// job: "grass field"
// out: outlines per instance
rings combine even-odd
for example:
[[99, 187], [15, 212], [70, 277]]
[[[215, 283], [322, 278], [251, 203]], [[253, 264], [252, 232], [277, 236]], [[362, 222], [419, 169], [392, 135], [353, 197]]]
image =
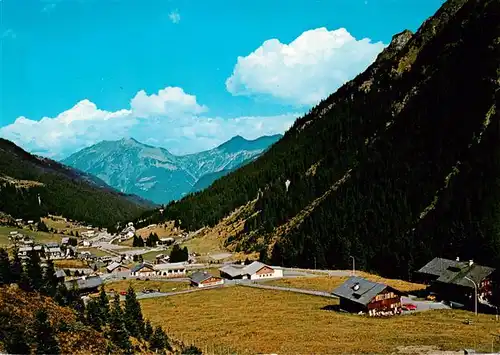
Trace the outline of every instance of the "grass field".
[[144, 288], [149, 289], [156, 289], [160, 288], [160, 292], [172, 292], [172, 288], [176, 288], [176, 291], [184, 290], [189, 288], [190, 286], [189, 282], [175, 281], [159, 281], [127, 280], [122, 280], [118, 281], [112, 282], [105, 284], [105, 290], [109, 292], [112, 288], [116, 291], [124, 291], [128, 289], [129, 285], [132, 285], [132, 288], [136, 291], [142, 291]]
[[78, 225], [72, 222], [66, 222], [62, 219], [57, 217], [54, 218], [56, 219], [48, 218], [42, 218], [42, 220], [47, 226], [47, 227], [55, 229], [55, 230], [64, 231], [68, 233], [73, 232], [73, 233], [78, 232], [79, 234], [87, 230], [86, 227]]
[[79, 253], [80, 252], [87, 251], [97, 256], [98, 257], [106, 256], [110, 256], [110, 254], [102, 250], [103, 249], [88, 247], [90, 248], [78, 248]]
[[[272, 285], [314, 290], [330, 292], [335, 288], [342, 284], [349, 277], [323, 276], [317, 276], [315, 277], [301, 277], [267, 281], [266, 284]], [[415, 291], [425, 289], [425, 285], [407, 282], [402, 280], [386, 279], [379, 276], [370, 274], [363, 272], [357, 272], [356, 275], [361, 276], [369, 280], [386, 284], [399, 290], [405, 292]]]
[[[452, 310], [424, 312], [384, 319], [340, 313], [323, 309], [333, 302], [326, 298], [286, 292], [237, 287], [232, 287], [202, 291], [170, 297], [142, 300], [141, 304], [145, 317], [150, 319], [154, 325], [162, 325], [170, 336], [186, 342], [195, 344], [208, 353], [229, 353], [230, 347], [239, 354], [274, 353], [278, 354], [347, 353], [389, 353], [399, 346], [430, 345], [446, 350], [459, 350], [465, 348], [473, 348], [477, 351], [491, 351], [493, 337], [492, 333], [500, 334], [500, 322], [495, 322], [494, 316], [480, 315], [476, 317], [470, 312]], [[468, 326], [462, 322], [466, 319], [474, 319], [474, 323]], [[496, 349], [500, 351], [500, 343], [496, 343]]]
[[15, 227], [0, 226], [0, 245], [5, 246], [11, 244], [9, 238], [10, 232], [15, 231], [27, 236], [32, 236], [36, 242], [42, 243], [53, 242], [60, 242], [63, 236], [61, 235], [43, 232], [35, 232], [28, 229], [17, 228]]
[[55, 267], [60, 269], [71, 268], [89, 268], [89, 267], [86, 262], [76, 259], [71, 259], [67, 260], [54, 260], [54, 265]]

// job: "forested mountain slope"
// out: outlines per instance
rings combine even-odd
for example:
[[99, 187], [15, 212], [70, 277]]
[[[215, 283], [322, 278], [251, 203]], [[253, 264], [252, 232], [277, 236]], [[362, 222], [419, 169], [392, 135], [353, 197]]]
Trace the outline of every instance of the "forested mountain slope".
[[[212, 226], [236, 208], [256, 199], [242, 232], [229, 238], [228, 243], [246, 250], [267, 249], [271, 262], [284, 265], [347, 268], [350, 264], [350, 255], [355, 256], [358, 267], [392, 276], [409, 277], [413, 271], [435, 256], [470, 258], [491, 266], [500, 265], [500, 128], [498, 106], [500, 79], [500, 2], [496, 0], [448, 0], [415, 34], [405, 31], [395, 36], [391, 43], [370, 67], [299, 119], [280, 141], [256, 161], [217, 181], [208, 189], [167, 206], [163, 217], [154, 213], [147, 220], [175, 219], [186, 229], [195, 230], [203, 226]], [[285, 184], [290, 179], [288, 192]]]
[[[51, 160], [34, 156], [26, 152], [9, 141], [0, 138], [0, 211], [10, 214], [16, 218], [35, 219], [48, 213], [65, 215], [65, 217], [105, 227], [113, 227], [117, 222], [134, 218], [146, 209], [154, 206], [153, 204], [136, 196], [122, 194], [112, 189], [99, 179]], [[40, 195], [41, 205], [38, 199]]]

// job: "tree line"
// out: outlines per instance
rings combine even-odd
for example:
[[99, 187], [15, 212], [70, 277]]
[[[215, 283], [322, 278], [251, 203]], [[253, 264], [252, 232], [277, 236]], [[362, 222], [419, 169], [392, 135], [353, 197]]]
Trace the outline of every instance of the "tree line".
[[[31, 251], [23, 264], [15, 249], [11, 259], [5, 249], [0, 248], [0, 287], [16, 283], [24, 292], [38, 292], [53, 299], [58, 305], [72, 308], [83, 324], [103, 333], [106, 339], [111, 342], [110, 353], [114, 352], [113, 347], [119, 348], [124, 353], [134, 353], [136, 349], [132, 346], [131, 337], [148, 344], [149, 350], [158, 353], [172, 351], [171, 341], [160, 326], [153, 327], [149, 320], [144, 319], [140, 305], [136, 298], [135, 292], [131, 286], [127, 290], [124, 305], [121, 304], [119, 295], [116, 293], [111, 304], [103, 286], [97, 298], [89, 300], [85, 306], [77, 289], [67, 289], [62, 278], [56, 278], [54, 266], [52, 260], [47, 260], [46, 266], [42, 267], [39, 255]], [[34, 348], [36, 354], [60, 354], [60, 348], [54, 327], [49, 323], [46, 309], [41, 309], [36, 312], [33, 332], [37, 335], [32, 339], [25, 336], [26, 330], [22, 324], [12, 324], [12, 322], [0, 322], [0, 338], [7, 353], [22, 354], [30, 354]], [[202, 354], [195, 346], [184, 347], [181, 353], [196, 354]], [[8, 311], [0, 311], [0, 320], [9, 319]]]

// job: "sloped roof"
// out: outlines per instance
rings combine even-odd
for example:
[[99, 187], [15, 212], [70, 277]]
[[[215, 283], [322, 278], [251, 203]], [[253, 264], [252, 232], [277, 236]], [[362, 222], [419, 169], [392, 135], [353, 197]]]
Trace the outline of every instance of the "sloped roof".
[[91, 277], [79, 278], [80, 279], [66, 281], [65, 284], [68, 289], [70, 289], [76, 286], [79, 290], [81, 290], [98, 287], [102, 284], [102, 280], [100, 277], [96, 276], [95, 277]]
[[62, 270], [57, 270], [54, 274], [55, 277], [58, 278], [62, 278], [66, 276], [65, 272]]
[[417, 271], [420, 273], [437, 276], [437, 282], [459, 285], [465, 287], [474, 288], [474, 285], [465, 277], [471, 278], [474, 282], [479, 283], [494, 272], [495, 268], [479, 265], [474, 263], [470, 266], [468, 261], [457, 261], [441, 258], [435, 258]]
[[250, 275], [254, 274], [264, 267], [268, 267], [272, 269], [274, 269], [273, 268], [269, 266], [258, 261], [255, 261], [248, 265], [239, 265], [235, 264], [227, 265], [219, 269], [221, 271], [233, 277], [245, 275]]
[[136, 265], [130, 271], [134, 273], [137, 272], [143, 268], [148, 268], [153, 271], [154, 271], [153, 266], [149, 264], [145, 263], [140, 264]]
[[192, 274], [190, 278], [191, 280], [192, 281], [198, 284], [214, 276], [209, 273], [205, 271], [204, 272], [200, 271], [197, 271]]
[[366, 306], [374, 297], [389, 287], [387, 285], [370, 281], [360, 277], [354, 276], [348, 279], [341, 285], [332, 291], [332, 294], [340, 298], [344, 298], [356, 303]]
[[106, 268], [107, 271], [110, 272], [114, 270], [119, 267], [122, 267], [127, 268], [127, 267], [118, 262], [113, 262], [109, 264]]
[[59, 247], [59, 244], [56, 242], [47, 242], [49, 243], [45, 243], [45, 245], [48, 249], [49, 248]]

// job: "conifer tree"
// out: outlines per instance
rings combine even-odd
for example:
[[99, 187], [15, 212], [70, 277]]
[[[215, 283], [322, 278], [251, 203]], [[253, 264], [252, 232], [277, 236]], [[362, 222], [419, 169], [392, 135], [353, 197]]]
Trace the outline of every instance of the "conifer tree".
[[25, 265], [25, 269], [26, 275], [29, 281], [30, 288], [33, 290], [40, 290], [43, 284], [43, 274], [42, 269], [40, 263], [40, 258], [39, 254], [35, 251], [30, 251], [28, 254], [28, 258]]
[[150, 346], [151, 350], [155, 350], [157, 352], [161, 352], [166, 348], [170, 348], [167, 337], [163, 330], [159, 325], [155, 329], [150, 341]]
[[109, 299], [104, 289], [104, 287], [101, 287], [101, 288], [98, 301], [101, 309], [101, 314], [103, 322], [107, 322], [109, 319], [110, 314]]
[[57, 340], [54, 334], [54, 330], [49, 322], [46, 310], [42, 309], [36, 312], [35, 319], [35, 323], [34, 327], [35, 333], [35, 341], [37, 345], [36, 354], [60, 354], [60, 349]]
[[125, 301], [124, 316], [124, 320], [127, 330], [131, 336], [138, 338], [142, 335], [142, 331], [144, 328], [144, 324], [143, 317], [140, 305], [136, 298], [135, 292], [131, 285], [130, 285], [127, 291]]
[[14, 256], [12, 261], [10, 265], [11, 270], [10, 275], [11, 279], [11, 283], [17, 283], [19, 282], [21, 278], [21, 274], [23, 273], [23, 269], [21, 261], [18, 254], [18, 249], [14, 247], [13, 254]]
[[144, 339], [149, 341], [150, 340], [152, 335], [153, 335], [153, 329], [151, 324], [149, 320], [147, 320], [145, 321], [144, 334]]
[[0, 248], [0, 286], [3, 285], [11, 283], [12, 278], [11, 273], [11, 266], [9, 258], [7, 251], [3, 248]]
[[48, 260], [47, 265], [44, 270], [43, 283], [42, 289], [45, 294], [51, 297], [54, 297], [56, 293], [58, 284], [59, 282], [56, 276], [55, 275], [55, 270], [54, 265], [52, 260]]
[[202, 355], [202, 351], [200, 349], [193, 345], [189, 345], [191, 346], [184, 347], [182, 350], [182, 355]]
[[120, 304], [120, 300], [118, 294], [115, 295], [113, 302], [113, 307], [111, 308], [110, 321], [110, 331], [111, 339], [116, 345], [125, 350], [130, 349], [131, 346], [128, 333], [125, 327], [123, 319], [123, 313]]
[[100, 304], [99, 305], [98, 301], [92, 299], [87, 303], [86, 308], [86, 316], [87, 324], [88, 324], [99, 332], [101, 330], [102, 322], [102, 316]]

